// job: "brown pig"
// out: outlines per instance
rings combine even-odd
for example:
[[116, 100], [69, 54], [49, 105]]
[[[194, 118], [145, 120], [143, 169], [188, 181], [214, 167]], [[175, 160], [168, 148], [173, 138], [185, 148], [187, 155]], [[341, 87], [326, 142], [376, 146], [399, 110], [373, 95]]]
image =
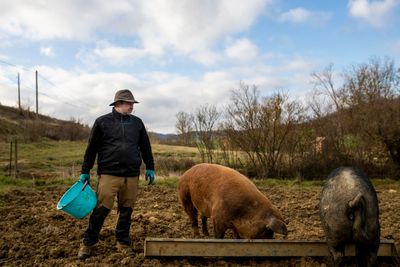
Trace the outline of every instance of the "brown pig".
[[191, 222], [195, 237], [199, 237], [198, 220], [198, 212], [202, 220], [202, 230], [204, 235], [208, 236], [207, 222], [207, 218], [211, 218], [214, 228], [214, 234], [215, 238], [223, 238], [227, 229], [232, 229], [236, 238], [256, 239], [273, 238], [273, 232], [287, 235], [287, 228], [280, 212], [257, 188], [247, 177], [232, 169], [220, 165], [212, 164], [198, 164], [189, 169], [180, 177], [178, 185], [178, 196], [181, 203]]

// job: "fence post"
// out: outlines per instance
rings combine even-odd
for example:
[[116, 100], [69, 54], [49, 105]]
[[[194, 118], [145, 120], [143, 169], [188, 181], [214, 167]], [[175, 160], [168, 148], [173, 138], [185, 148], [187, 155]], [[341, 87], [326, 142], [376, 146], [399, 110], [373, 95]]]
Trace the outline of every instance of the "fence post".
[[9, 175], [11, 178], [12, 170], [12, 162], [13, 146], [13, 142], [11, 138], [10, 145], [10, 153], [9, 168]]
[[17, 139], [16, 137], [14, 141], [15, 147], [14, 151], [15, 153], [15, 173], [14, 177], [17, 178], [18, 178], [18, 150]]

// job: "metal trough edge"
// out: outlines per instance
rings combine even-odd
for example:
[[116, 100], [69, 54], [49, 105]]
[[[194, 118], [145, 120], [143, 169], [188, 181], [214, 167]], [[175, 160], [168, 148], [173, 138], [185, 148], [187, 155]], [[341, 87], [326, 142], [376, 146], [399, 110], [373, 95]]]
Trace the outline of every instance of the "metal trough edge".
[[[286, 240], [264, 239], [191, 239], [169, 238], [146, 238], [144, 246], [144, 257], [183, 257], [187, 256], [194, 257], [283, 257], [299, 257], [308, 256], [319, 257], [330, 256], [327, 246], [325, 241], [319, 240]], [[379, 257], [398, 257], [395, 245], [394, 240], [389, 240], [385, 239], [381, 241], [378, 253]], [[345, 247], [345, 256], [355, 256], [355, 248], [353, 244]]]

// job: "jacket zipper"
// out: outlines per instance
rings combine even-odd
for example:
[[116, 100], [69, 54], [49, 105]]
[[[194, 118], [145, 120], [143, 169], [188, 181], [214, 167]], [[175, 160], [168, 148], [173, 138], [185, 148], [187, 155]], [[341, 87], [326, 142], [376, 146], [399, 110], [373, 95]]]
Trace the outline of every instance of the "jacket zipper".
[[[121, 121], [120, 119], [122, 130], [122, 151], [125, 151], [125, 137], [124, 128], [123, 117], [121, 114]], [[121, 170], [120, 170], [122, 174], [123, 172], [122, 168]]]
[[123, 117], [121, 115], [121, 123], [122, 129], [123, 141], [125, 145], [125, 141], [124, 126]]

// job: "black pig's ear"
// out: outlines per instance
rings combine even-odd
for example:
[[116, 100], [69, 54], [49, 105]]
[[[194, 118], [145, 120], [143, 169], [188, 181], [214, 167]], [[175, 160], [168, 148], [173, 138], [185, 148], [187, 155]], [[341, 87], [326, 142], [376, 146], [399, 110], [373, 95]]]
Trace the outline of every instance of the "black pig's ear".
[[273, 217], [273, 218], [270, 219], [268, 225], [267, 223], [266, 227], [274, 232], [281, 234], [286, 236], [287, 234], [287, 229], [285, 223], [281, 220]]
[[348, 206], [352, 209], [356, 208], [361, 204], [363, 204], [364, 200], [363, 195], [360, 193], [358, 193], [358, 194], [353, 200], [349, 201]]

